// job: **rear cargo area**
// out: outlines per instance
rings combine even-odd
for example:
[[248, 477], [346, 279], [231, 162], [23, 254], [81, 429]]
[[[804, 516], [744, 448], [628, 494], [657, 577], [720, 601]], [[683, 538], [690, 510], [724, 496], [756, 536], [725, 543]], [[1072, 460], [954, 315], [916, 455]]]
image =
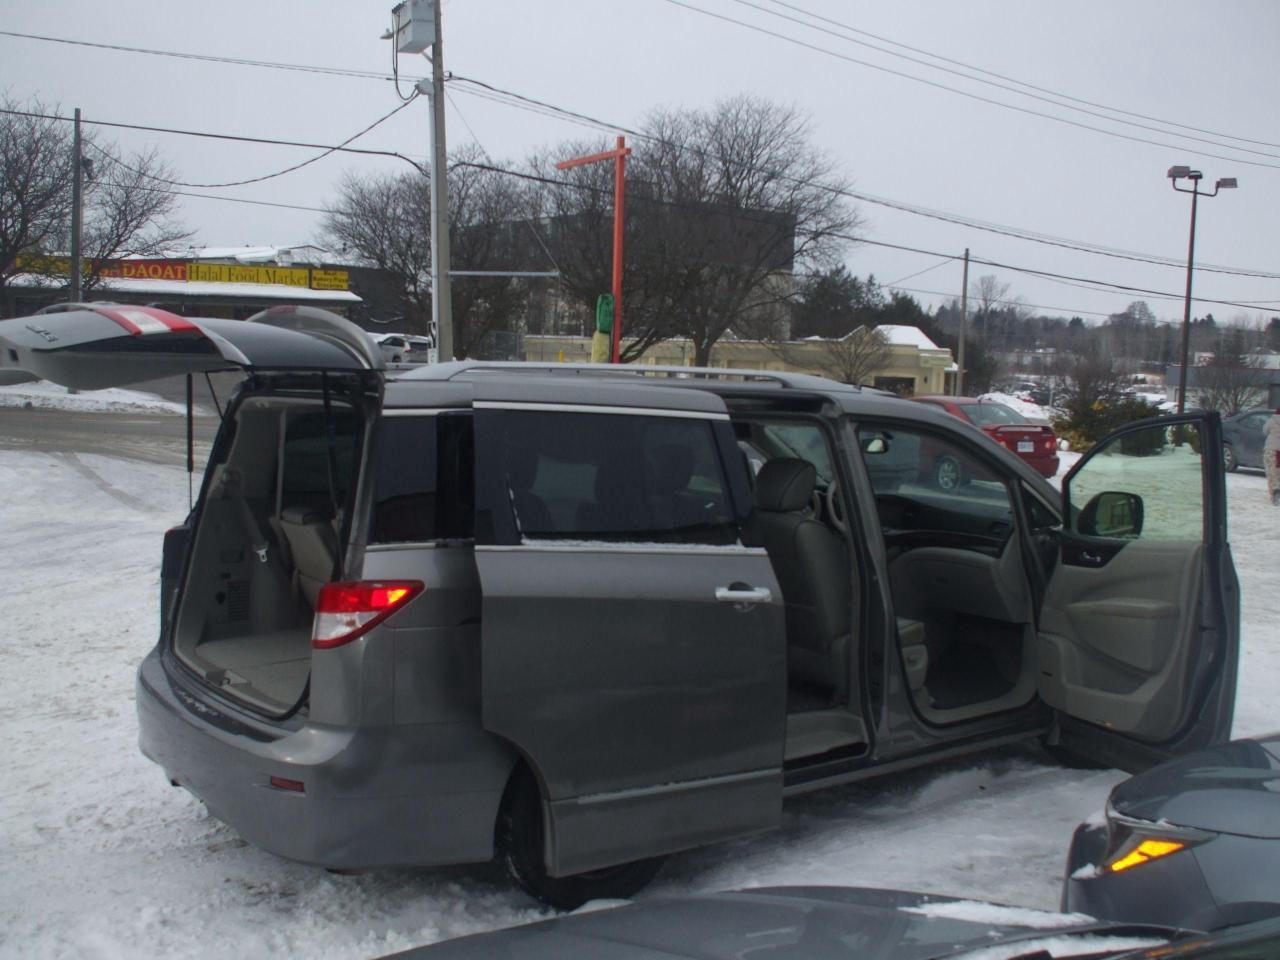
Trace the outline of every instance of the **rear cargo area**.
[[319, 395], [275, 393], [245, 398], [234, 410], [234, 430], [222, 461], [211, 466], [205, 498], [201, 505], [173, 634], [175, 655], [211, 685], [264, 712], [278, 715], [293, 709], [305, 695], [310, 671], [310, 634], [317, 593], [336, 574], [347, 501], [354, 486], [360, 434], [357, 413], [350, 404], [332, 400], [327, 408]]

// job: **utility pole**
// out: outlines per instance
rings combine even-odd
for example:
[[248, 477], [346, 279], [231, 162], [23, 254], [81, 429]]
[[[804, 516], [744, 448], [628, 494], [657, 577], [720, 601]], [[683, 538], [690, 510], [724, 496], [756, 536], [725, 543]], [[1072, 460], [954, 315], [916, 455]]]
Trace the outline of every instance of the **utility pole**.
[[432, 293], [432, 323], [438, 361], [454, 360], [451, 299], [449, 233], [443, 54], [441, 22], [441, 0], [403, 0], [392, 9], [392, 29], [382, 37], [395, 43], [394, 59], [401, 53], [422, 53], [431, 46], [431, 79], [418, 82], [415, 89], [428, 97], [431, 112], [430, 145], [431, 150], [430, 171], [430, 266]]
[[432, 114], [431, 161], [431, 240], [432, 318], [435, 329], [438, 360], [445, 363], [454, 359], [451, 292], [449, 271], [450, 257], [444, 86], [441, 14], [441, 0], [432, 0], [435, 31], [431, 61], [432, 69], [430, 105]]
[[955, 396], [963, 396], [967, 323], [967, 298], [970, 257], [970, 249], [965, 247], [963, 269], [961, 308], [961, 313], [958, 342], [957, 373], [954, 392]]
[[70, 302], [77, 303], [82, 301], [82, 262], [81, 257], [82, 213], [82, 186], [83, 172], [81, 130], [81, 110], [77, 107], [74, 112], [72, 172], [72, 199], [70, 253]]

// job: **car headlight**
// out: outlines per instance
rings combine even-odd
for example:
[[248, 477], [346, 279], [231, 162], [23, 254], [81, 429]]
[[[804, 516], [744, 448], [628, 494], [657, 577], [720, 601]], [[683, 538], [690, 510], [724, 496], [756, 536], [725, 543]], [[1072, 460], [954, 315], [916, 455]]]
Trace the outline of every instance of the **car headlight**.
[[1098, 867], [1098, 874], [1119, 873], [1164, 858], [1205, 842], [1213, 835], [1201, 831], [1174, 825], [1130, 818], [1108, 811], [1109, 834], [1107, 851]]

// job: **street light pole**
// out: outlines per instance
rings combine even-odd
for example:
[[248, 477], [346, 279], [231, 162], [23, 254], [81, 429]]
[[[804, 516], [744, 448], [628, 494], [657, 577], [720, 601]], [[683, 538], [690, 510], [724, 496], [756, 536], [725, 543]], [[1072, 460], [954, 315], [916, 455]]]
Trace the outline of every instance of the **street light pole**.
[[[1217, 180], [1212, 192], [1199, 191], [1198, 184], [1203, 177], [1202, 172], [1183, 166], [1170, 167], [1167, 173], [1174, 191], [1192, 194], [1191, 213], [1187, 265], [1186, 288], [1184, 302], [1184, 316], [1181, 337], [1181, 348], [1177, 414], [1182, 414], [1185, 410], [1188, 387], [1188, 370], [1192, 293], [1198, 196], [1214, 197], [1222, 189], [1237, 188], [1237, 178], [1224, 178]], [[1192, 183], [1192, 189], [1180, 188], [1177, 182], [1181, 179], [1189, 179]]]

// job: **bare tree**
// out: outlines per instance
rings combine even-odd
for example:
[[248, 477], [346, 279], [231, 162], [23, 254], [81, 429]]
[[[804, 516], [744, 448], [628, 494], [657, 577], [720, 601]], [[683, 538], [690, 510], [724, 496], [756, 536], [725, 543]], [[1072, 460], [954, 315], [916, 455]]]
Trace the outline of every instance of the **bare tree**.
[[[64, 122], [6, 112], [0, 115], [0, 295], [16, 274], [27, 272], [30, 266], [19, 261], [20, 256], [48, 253], [48, 242], [62, 231], [69, 217], [71, 205], [71, 130]], [[49, 110], [39, 101], [20, 103], [7, 98], [1, 101], [5, 110], [33, 114], [48, 114]]]
[[325, 242], [361, 264], [378, 268], [393, 278], [397, 284], [401, 308], [409, 331], [426, 331], [429, 312], [430, 271], [430, 213], [427, 178], [414, 174], [391, 175], [377, 174], [360, 176], [347, 172], [338, 184], [336, 202], [326, 210], [323, 222]]
[[825, 339], [821, 342], [822, 358], [820, 362], [823, 372], [842, 382], [853, 384], [864, 384], [878, 371], [886, 367], [893, 352], [888, 339], [883, 332], [875, 328], [859, 327], [841, 338]]
[[1267, 381], [1266, 372], [1258, 361], [1249, 355], [1237, 354], [1220, 350], [1205, 362], [1196, 366], [1188, 378], [1195, 387], [1199, 405], [1223, 415], [1231, 415], [1256, 405], [1264, 399]]
[[[409, 330], [427, 331], [431, 302], [430, 199], [426, 177], [414, 172], [399, 175], [345, 176], [339, 185], [337, 201], [327, 210], [323, 224], [325, 241], [361, 262], [387, 272], [398, 284], [399, 301]], [[474, 146], [453, 154], [449, 174], [451, 262], [456, 270], [530, 270], [526, 238], [532, 205], [522, 181], [484, 167]], [[488, 334], [509, 327], [525, 310], [528, 285], [514, 278], [457, 277], [451, 284], [455, 351], [459, 357], [476, 356]]]
[[[67, 122], [31, 116], [50, 112], [37, 101], [23, 107], [5, 100], [5, 109], [20, 110], [28, 115], [0, 114], [0, 292], [18, 272], [31, 275], [48, 287], [67, 283], [65, 253], [70, 249], [72, 178], [72, 134]], [[174, 172], [153, 148], [120, 159], [114, 147], [97, 145], [91, 135], [81, 139], [86, 153], [83, 203], [82, 255], [87, 264], [82, 288], [86, 293], [100, 285], [109, 259], [127, 256], [158, 256], [189, 239], [192, 234], [172, 219], [178, 201], [168, 183], [175, 179]]]
[[88, 261], [83, 282], [84, 291], [89, 291], [100, 285], [108, 261], [120, 257], [156, 257], [168, 254], [176, 247], [189, 241], [193, 233], [173, 219], [178, 198], [164, 183], [175, 180], [175, 173], [154, 148], [133, 154], [121, 161], [112, 149], [95, 149], [98, 156], [92, 165], [93, 177], [86, 185], [82, 251]]
[[[751, 339], [785, 338], [789, 306], [795, 297], [794, 270], [829, 266], [860, 222], [839, 191], [844, 184], [832, 161], [811, 145], [807, 118], [795, 108], [745, 96], [722, 101], [709, 110], [657, 110], [649, 116], [628, 173], [626, 270], [624, 278], [625, 360], [633, 360], [658, 341], [684, 335], [693, 342], [695, 363], [706, 365], [715, 344], [729, 334]], [[543, 211], [551, 224], [550, 245], [571, 292], [586, 306], [607, 289], [612, 177], [607, 164], [572, 169], [564, 179], [573, 185], [543, 191]], [[598, 144], [570, 144], [556, 151], [557, 159], [601, 149]]]

